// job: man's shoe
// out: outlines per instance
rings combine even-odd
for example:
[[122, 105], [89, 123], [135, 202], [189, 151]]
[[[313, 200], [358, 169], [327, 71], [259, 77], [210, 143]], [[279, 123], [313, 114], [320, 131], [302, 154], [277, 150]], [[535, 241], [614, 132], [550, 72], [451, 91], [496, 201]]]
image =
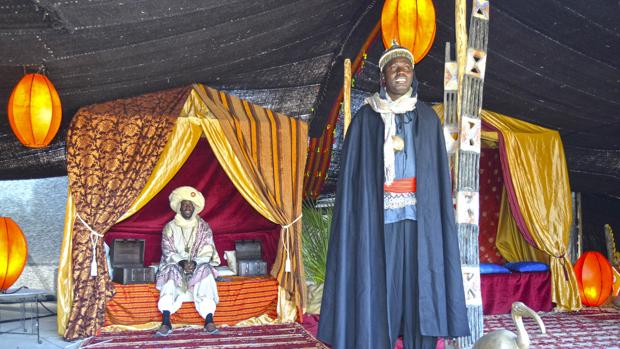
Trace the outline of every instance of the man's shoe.
[[213, 322], [208, 322], [210, 323], [205, 324], [204, 329], [204, 331], [208, 333], [209, 334], [215, 334], [219, 332], [219, 331]]
[[164, 324], [162, 324], [158, 330], [156, 332], [156, 336], [160, 336], [163, 337], [167, 336], [172, 333], [172, 327], [168, 325]]

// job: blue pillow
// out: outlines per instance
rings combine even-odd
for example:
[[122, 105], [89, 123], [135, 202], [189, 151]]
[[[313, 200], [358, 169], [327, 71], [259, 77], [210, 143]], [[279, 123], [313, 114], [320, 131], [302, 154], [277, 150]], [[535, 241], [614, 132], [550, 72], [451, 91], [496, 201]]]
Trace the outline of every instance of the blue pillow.
[[485, 263], [480, 263], [480, 274], [498, 274], [511, 273], [511, 271], [503, 266], [497, 264]]
[[547, 264], [539, 262], [523, 261], [525, 262], [519, 262], [505, 263], [505, 267], [513, 271], [520, 272], [541, 272], [548, 271], [549, 267]]

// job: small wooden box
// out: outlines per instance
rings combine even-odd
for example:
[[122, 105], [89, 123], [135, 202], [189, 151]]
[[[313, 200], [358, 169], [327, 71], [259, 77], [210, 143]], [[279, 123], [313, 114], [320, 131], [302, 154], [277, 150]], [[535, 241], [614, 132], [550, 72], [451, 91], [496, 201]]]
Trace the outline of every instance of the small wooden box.
[[262, 248], [260, 240], [236, 240], [235, 243], [235, 253], [237, 261], [242, 260], [258, 260], [262, 259]]
[[153, 268], [148, 267], [144, 267], [144, 258], [145, 240], [141, 239], [115, 239], [110, 250], [110, 257], [113, 270], [113, 281], [118, 283], [125, 284], [152, 283], [155, 281], [155, 272]]
[[144, 259], [145, 239], [114, 239], [110, 251], [110, 259], [113, 267], [121, 267], [125, 266], [134, 267], [144, 267]]
[[146, 267], [113, 267], [113, 281], [124, 285], [131, 284], [135, 284], [154, 283], [155, 277], [154, 268]]
[[262, 260], [237, 260], [237, 271], [239, 276], [248, 276], [267, 275], [267, 263]]

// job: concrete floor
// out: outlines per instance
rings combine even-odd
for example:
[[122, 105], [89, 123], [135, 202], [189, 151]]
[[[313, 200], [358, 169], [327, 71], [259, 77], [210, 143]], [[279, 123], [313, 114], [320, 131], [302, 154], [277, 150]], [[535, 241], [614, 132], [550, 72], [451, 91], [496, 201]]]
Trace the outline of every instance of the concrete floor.
[[[7, 303], [0, 304], [0, 349], [47, 349], [66, 348], [70, 349], [79, 348], [82, 341], [70, 342], [65, 341], [62, 337], [57, 334], [56, 314], [56, 305], [55, 301], [44, 301], [39, 306], [39, 324], [41, 344], [37, 343], [36, 328], [34, 332], [34, 320], [31, 320], [27, 317], [24, 323], [20, 320], [21, 312], [21, 304]], [[31, 304], [27, 304], [26, 309], [28, 317], [31, 309]], [[1, 333], [2, 332], [16, 332], [14, 333]], [[24, 333], [24, 324], [26, 329], [26, 333]], [[49, 311], [42, 306], [48, 307]], [[14, 319], [17, 321], [9, 321]]]

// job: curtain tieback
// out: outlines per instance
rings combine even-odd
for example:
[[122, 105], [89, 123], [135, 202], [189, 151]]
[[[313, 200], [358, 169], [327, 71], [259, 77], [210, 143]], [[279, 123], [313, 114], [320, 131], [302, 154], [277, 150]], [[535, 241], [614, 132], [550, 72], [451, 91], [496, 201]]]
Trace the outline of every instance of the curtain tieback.
[[98, 271], [97, 267], [96, 256], [96, 248], [99, 238], [103, 238], [104, 235], [100, 234], [89, 226], [81, 217], [76, 211], [76, 214], [80, 222], [91, 232], [89, 237], [91, 242], [92, 248], [92, 253], [91, 270], [90, 275], [93, 277], [97, 276], [97, 271]]
[[564, 253], [559, 256], [552, 255], [554, 256], [552, 257], [559, 259], [560, 263], [562, 267], [563, 272], [565, 281], [568, 281], [569, 279], [568, 271], [567, 270], [565, 260], [566, 253]]
[[285, 249], [286, 256], [285, 265], [285, 272], [291, 272], [291, 266], [289, 250], [288, 246], [290, 239], [289, 228], [294, 224], [301, 219], [303, 215], [301, 213], [297, 218], [290, 223], [285, 225], [281, 225], [281, 236], [282, 236], [284, 240], [283, 245]]

